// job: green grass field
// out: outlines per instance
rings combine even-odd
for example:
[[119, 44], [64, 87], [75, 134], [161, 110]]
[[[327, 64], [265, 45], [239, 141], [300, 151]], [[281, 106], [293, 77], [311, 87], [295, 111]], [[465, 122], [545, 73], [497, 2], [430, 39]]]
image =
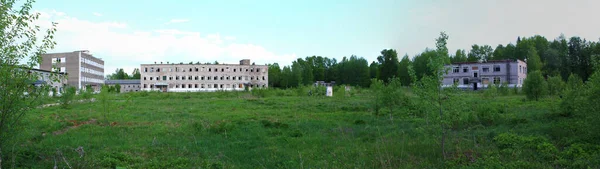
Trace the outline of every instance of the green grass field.
[[[295, 96], [294, 91], [279, 90], [265, 97], [257, 97], [247, 92], [179, 93], [135, 93], [114, 95], [111, 101], [109, 113], [104, 113], [101, 103], [75, 103], [67, 110], [59, 106], [37, 109], [24, 117], [23, 131], [18, 137], [13, 149], [4, 152], [13, 159], [2, 163], [24, 168], [50, 168], [55, 165], [61, 168], [68, 168], [67, 164], [74, 168], [113, 168], [117, 167], [136, 168], [455, 168], [525, 168], [580, 167], [585, 166], [598, 167], [598, 146], [593, 144], [581, 144], [580, 151], [573, 150], [573, 141], [562, 139], [561, 132], [569, 132], [564, 127], [558, 125], [561, 120], [556, 114], [560, 100], [556, 98], [547, 98], [537, 102], [527, 101], [520, 95], [500, 96], [490, 99], [478, 93], [464, 93], [462, 104], [449, 106], [460, 106], [464, 112], [455, 114], [456, 119], [448, 131], [446, 145], [446, 160], [444, 160], [440, 148], [441, 132], [434, 113], [419, 113], [419, 104], [400, 108], [393, 113], [385, 112], [374, 116], [368, 91], [360, 90], [347, 97]], [[83, 153], [76, 151], [81, 146]]]

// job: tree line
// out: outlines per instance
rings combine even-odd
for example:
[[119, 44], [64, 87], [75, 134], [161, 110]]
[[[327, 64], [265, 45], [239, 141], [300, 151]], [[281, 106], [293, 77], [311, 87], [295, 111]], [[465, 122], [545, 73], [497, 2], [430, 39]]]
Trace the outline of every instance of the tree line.
[[344, 84], [364, 87], [368, 87], [371, 83], [370, 79], [374, 78], [386, 82], [393, 77], [398, 77], [402, 85], [407, 86], [413, 83], [409, 73], [409, 68], [413, 69], [417, 80], [425, 76], [433, 75], [434, 71], [429, 68], [430, 60], [441, 52], [445, 53], [442, 59], [444, 64], [467, 62], [484, 62], [492, 60], [512, 60], [519, 59], [527, 62], [529, 72], [539, 71], [544, 78], [559, 77], [565, 82], [572, 73], [585, 81], [587, 81], [596, 68], [592, 66], [600, 62], [600, 42], [583, 39], [576, 36], [567, 39], [562, 33], [558, 38], [551, 40], [539, 35], [528, 37], [517, 37], [516, 43], [500, 44], [494, 48], [489, 45], [474, 44], [469, 51], [460, 48], [451, 55], [446, 48], [442, 51], [427, 48], [422, 52], [412, 57], [405, 55], [400, 60], [395, 49], [385, 49], [381, 51], [376, 61], [369, 62], [364, 58], [353, 55], [349, 57], [343, 57], [341, 61], [331, 58], [320, 56], [310, 56], [293, 60], [292, 65], [282, 67], [277, 63], [269, 64], [269, 87], [287, 88], [313, 84], [317, 81], [329, 82], [334, 81], [338, 84]]
[[140, 80], [141, 76], [140, 72], [138, 68], [136, 68], [132, 71], [131, 75], [127, 74], [122, 68], [117, 68], [114, 73], [111, 74], [106, 76], [106, 79], [109, 80], [122, 80], [131, 79]]

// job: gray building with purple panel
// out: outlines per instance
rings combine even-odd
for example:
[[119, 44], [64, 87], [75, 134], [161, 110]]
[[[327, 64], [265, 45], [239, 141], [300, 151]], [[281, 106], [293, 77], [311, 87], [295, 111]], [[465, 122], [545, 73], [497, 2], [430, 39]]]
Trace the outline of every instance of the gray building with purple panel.
[[455, 63], [444, 66], [449, 69], [448, 73], [444, 75], [443, 84], [445, 86], [451, 86], [455, 84], [460, 88], [468, 88], [472, 89], [479, 88], [485, 88], [492, 84], [498, 84], [507, 83], [509, 87], [521, 87], [527, 75], [527, 63], [521, 60], [490, 60], [492, 61], [480, 62], [463, 62]]

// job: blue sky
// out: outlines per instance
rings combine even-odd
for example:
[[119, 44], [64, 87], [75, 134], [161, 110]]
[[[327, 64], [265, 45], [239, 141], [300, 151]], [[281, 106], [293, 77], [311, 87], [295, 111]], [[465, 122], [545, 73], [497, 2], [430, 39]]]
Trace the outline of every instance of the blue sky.
[[549, 2], [538, 0], [523, 2], [512, 0], [492, 0], [486, 1], [464, 0], [449, 1], [355, 0], [338, 1], [328, 0], [279, 1], [271, 0], [221, 1], [199, 0], [158, 1], [74, 0], [37, 1], [33, 8], [43, 15], [38, 23], [46, 26], [51, 20], [59, 23], [56, 41], [58, 45], [54, 51], [58, 52], [88, 49], [96, 56], [105, 60], [105, 74], [112, 73], [116, 67], [125, 68], [128, 72], [142, 64], [156, 61], [187, 62], [191, 61], [236, 63], [239, 59], [250, 58], [258, 64], [277, 62], [287, 66], [295, 58], [316, 55], [338, 58], [353, 55], [362, 56], [373, 62], [382, 49], [396, 49], [400, 55], [408, 54], [412, 56], [434, 45], [434, 40], [442, 30], [450, 34], [449, 47], [451, 51], [461, 48], [469, 49], [471, 44], [488, 44], [492, 46], [514, 42], [517, 36], [530, 36], [539, 34], [551, 39], [563, 33], [567, 36], [579, 36], [596, 41], [600, 36], [596, 30], [600, 30], [599, 24], [583, 19], [600, 15], [596, 10], [600, 3], [593, 1], [557, 1]]

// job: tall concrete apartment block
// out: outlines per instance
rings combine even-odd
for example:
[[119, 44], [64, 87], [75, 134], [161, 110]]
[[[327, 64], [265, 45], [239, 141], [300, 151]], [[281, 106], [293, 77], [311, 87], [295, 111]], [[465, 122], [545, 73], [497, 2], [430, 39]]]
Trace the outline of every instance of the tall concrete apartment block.
[[248, 59], [240, 60], [240, 64], [174, 64], [141, 64], [141, 83], [143, 91], [181, 92], [215, 91], [222, 90], [243, 90], [246, 88], [268, 88], [268, 66], [264, 65], [251, 65]]
[[510, 87], [521, 87], [527, 76], [527, 66], [526, 62], [519, 60], [493, 60], [495, 61], [479, 62], [470, 62], [454, 63], [445, 67], [450, 71], [444, 76], [443, 83], [446, 86], [450, 86], [454, 84], [457, 84], [459, 88], [471, 88], [475, 89], [477, 88], [488, 87], [489, 84], [501, 84], [506, 83]]
[[42, 55], [42, 64], [40, 65], [40, 69], [57, 72], [67, 73], [67, 85], [75, 87], [78, 89], [83, 89], [86, 85], [91, 85], [95, 91], [100, 91], [101, 86], [104, 82], [104, 61], [91, 55], [88, 50], [83, 50], [79, 51], [59, 53], [50, 53]]

